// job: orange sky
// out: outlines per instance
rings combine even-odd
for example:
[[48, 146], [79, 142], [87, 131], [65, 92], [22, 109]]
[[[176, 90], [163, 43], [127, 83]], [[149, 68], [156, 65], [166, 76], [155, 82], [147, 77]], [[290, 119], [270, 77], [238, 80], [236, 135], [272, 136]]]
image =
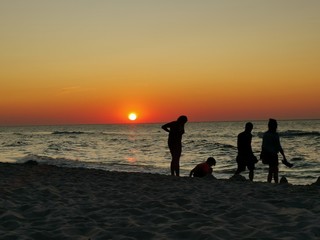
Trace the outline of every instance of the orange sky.
[[95, 0], [43, 1], [38, 0], [20, 1], [0, 1], [0, 30], [2, 34], [0, 41], [0, 125], [31, 124], [126, 123], [128, 113], [133, 111], [138, 114], [137, 122], [165, 122], [175, 119], [182, 114], [188, 115], [190, 121], [204, 121], [255, 120], [272, 118], [283, 119], [320, 118], [320, 30], [320, 1], [315, 0], [303, 1], [292, 0], [276, 1], [235, 0], [231, 1], [193, 1], [189, 0], [151, 1], [144, 0], [102, 1]]

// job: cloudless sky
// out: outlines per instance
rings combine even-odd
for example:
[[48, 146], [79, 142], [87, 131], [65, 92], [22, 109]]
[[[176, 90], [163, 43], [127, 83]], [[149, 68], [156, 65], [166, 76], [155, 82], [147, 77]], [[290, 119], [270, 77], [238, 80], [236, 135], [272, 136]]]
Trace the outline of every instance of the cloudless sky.
[[272, 118], [281, 119], [299, 119], [320, 118], [320, 0], [145, 0], [0, 0], [0, 125], [29, 124], [126, 123], [128, 112], [137, 112], [137, 122], [163, 122], [173, 120], [182, 114], [188, 115], [190, 121], [212, 121], [255, 120]]

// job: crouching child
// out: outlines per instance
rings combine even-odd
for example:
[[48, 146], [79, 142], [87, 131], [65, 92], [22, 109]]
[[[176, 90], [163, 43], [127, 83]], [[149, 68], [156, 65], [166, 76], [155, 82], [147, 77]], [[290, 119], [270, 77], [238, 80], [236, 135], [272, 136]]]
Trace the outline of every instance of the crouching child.
[[212, 166], [214, 166], [216, 165], [216, 161], [213, 157], [209, 157], [205, 162], [199, 164], [194, 168], [190, 171], [190, 177], [201, 177], [212, 176], [212, 172], [213, 172]]

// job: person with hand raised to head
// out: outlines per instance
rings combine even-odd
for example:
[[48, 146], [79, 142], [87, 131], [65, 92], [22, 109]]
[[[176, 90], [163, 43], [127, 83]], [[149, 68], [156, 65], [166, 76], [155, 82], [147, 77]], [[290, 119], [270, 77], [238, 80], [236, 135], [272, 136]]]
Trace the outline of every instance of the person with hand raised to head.
[[169, 133], [168, 141], [168, 145], [171, 155], [172, 158], [170, 166], [172, 176], [179, 176], [180, 174], [180, 159], [182, 151], [182, 136], [185, 132], [184, 128], [185, 124], [188, 120], [186, 116], [182, 115], [175, 121], [170, 122], [162, 126], [162, 129]]

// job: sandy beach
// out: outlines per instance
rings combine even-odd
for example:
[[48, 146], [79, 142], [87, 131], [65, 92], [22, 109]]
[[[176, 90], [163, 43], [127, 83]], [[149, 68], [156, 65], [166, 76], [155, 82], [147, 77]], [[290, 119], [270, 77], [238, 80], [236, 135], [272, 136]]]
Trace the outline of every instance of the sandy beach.
[[73, 168], [63, 168], [45, 165], [35, 165], [0, 163], [0, 233], [1, 239], [83, 239], [87, 240], [110, 239], [320, 239], [320, 233], [320, 188], [319, 184], [300, 186], [285, 184], [272, 184], [257, 182], [226, 180], [217, 180], [210, 178], [202, 179], [183, 177], [175, 177], [153, 174], [110, 172], [100, 170]]

